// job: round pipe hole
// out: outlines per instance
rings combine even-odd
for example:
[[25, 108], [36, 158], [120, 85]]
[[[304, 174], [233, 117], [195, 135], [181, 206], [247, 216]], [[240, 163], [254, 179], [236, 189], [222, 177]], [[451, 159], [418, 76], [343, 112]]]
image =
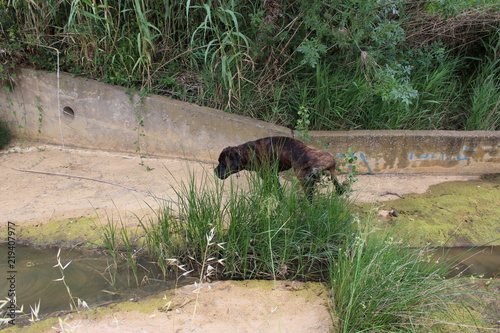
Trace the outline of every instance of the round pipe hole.
[[75, 118], [75, 114], [74, 110], [70, 107], [69, 106], [65, 106], [63, 109], [63, 113], [64, 117], [68, 118], [69, 119], [73, 119]]

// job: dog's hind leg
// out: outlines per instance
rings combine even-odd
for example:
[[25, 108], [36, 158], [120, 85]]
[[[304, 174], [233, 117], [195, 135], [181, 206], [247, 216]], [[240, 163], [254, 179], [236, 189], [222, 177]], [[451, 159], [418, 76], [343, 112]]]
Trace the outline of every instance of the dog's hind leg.
[[330, 176], [331, 179], [335, 186], [336, 192], [339, 195], [341, 195], [345, 193], [345, 189], [344, 188], [339, 182], [335, 175], [335, 165], [334, 165], [328, 169]]

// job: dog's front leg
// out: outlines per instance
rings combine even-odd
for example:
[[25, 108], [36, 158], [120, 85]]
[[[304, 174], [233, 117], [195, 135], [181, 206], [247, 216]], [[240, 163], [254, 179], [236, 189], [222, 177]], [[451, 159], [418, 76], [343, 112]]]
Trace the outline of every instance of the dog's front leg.
[[315, 170], [308, 168], [300, 170], [298, 177], [300, 181], [306, 196], [309, 202], [312, 203], [313, 198], [316, 184], [319, 179], [319, 175], [315, 171]]

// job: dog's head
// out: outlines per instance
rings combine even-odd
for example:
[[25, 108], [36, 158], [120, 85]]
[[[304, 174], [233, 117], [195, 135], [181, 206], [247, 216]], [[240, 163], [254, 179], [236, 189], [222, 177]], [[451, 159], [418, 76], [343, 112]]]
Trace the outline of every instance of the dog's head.
[[214, 170], [217, 176], [221, 179], [225, 179], [231, 175], [240, 171], [244, 169], [241, 152], [239, 147], [228, 147], [223, 149], [218, 159], [219, 164]]

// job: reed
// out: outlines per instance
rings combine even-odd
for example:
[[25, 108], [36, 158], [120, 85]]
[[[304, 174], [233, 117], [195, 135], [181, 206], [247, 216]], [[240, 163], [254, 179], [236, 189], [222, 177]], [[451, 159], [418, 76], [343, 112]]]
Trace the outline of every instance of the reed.
[[252, 173], [247, 173], [248, 188], [239, 187], [232, 183], [226, 186], [212, 176], [204, 175], [199, 181], [193, 176], [186, 184], [182, 184], [177, 194], [179, 205], [176, 209], [177, 217], [173, 216], [173, 207], [165, 207], [158, 216], [158, 220], [141, 221], [141, 225], [145, 232], [145, 247], [166, 273], [169, 259], [176, 258], [186, 265], [186, 270], [199, 270], [202, 274], [208, 257], [214, 269], [213, 275], [218, 278], [246, 279], [253, 278], [281, 279], [290, 278], [321, 280], [324, 276], [328, 253], [336, 250], [351, 227], [350, 222], [351, 218], [347, 201], [329, 190], [316, 196], [311, 205], [304, 197], [302, 190], [295, 181], [282, 187], [271, 185], [269, 181], [263, 181]]
[[357, 230], [341, 249], [338, 256], [332, 259], [332, 263], [329, 267], [331, 288], [333, 297], [333, 312], [336, 318], [338, 332], [355, 332], [418, 331], [422, 328], [429, 328], [438, 323], [457, 325], [451, 321], [446, 322], [448, 309], [459, 303], [458, 285], [468, 282], [458, 279], [446, 279], [446, 275], [451, 269], [452, 263], [431, 261], [431, 248], [409, 248], [404, 239], [395, 239], [390, 232], [378, 230], [368, 225], [364, 225]]

